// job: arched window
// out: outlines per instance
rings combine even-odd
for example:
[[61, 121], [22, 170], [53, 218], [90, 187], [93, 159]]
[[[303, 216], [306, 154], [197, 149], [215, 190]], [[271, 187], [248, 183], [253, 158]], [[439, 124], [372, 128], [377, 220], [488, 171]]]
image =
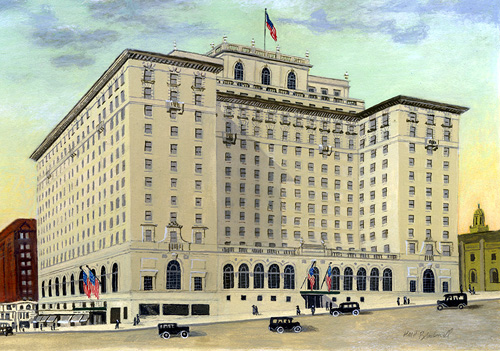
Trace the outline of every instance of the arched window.
[[55, 296], [59, 296], [59, 278], [56, 278], [55, 281]]
[[237, 62], [234, 69], [234, 79], [237, 80], [243, 80], [243, 66], [241, 62]]
[[[317, 267], [313, 267], [314, 275], [314, 283], [313, 290], [319, 290], [320, 286], [319, 275], [319, 269]], [[310, 288], [310, 285], [309, 286]]]
[[42, 282], [41, 286], [42, 296], [43, 297], [45, 297], [45, 282]]
[[385, 269], [383, 272], [383, 291], [392, 291], [392, 270], [390, 269]]
[[230, 264], [226, 264], [223, 269], [223, 288], [225, 289], [229, 289], [234, 288], [234, 270], [232, 265]]
[[491, 270], [490, 268], [490, 283], [497, 283], [499, 282], [498, 277], [498, 270], [496, 268], [492, 268]]
[[118, 292], [118, 267], [117, 263], [114, 263], [112, 267], [112, 292]]
[[247, 265], [245, 264], [241, 264], [239, 268], [238, 277], [238, 288], [249, 288], [249, 269]]
[[284, 270], [284, 289], [295, 289], [295, 278], [294, 267], [290, 265], [287, 265]]
[[264, 68], [262, 71], [262, 84], [265, 85], [270, 85], [270, 70], [268, 68]]
[[435, 280], [433, 271], [430, 269], [428, 269], [424, 271], [423, 276], [423, 292], [426, 293], [434, 293], [435, 291]]
[[470, 269], [470, 283], [474, 283], [478, 282], [476, 280], [477, 274], [476, 276], [476, 272], [473, 268], [471, 271]]
[[352, 290], [353, 282], [353, 271], [350, 267], [346, 267], [344, 271], [344, 290], [348, 291]]
[[49, 280], [48, 285], [48, 296], [51, 297], [52, 295], [52, 280]]
[[106, 270], [105, 266], [102, 266], [101, 270], [100, 279], [100, 283], [101, 293], [106, 293]]
[[65, 296], [67, 295], [67, 281], [65, 275], [62, 280], [62, 295]]
[[357, 290], [360, 291], [365, 291], [366, 289], [366, 270], [363, 268], [359, 268], [357, 274]]
[[279, 268], [277, 264], [272, 264], [269, 269], [268, 274], [268, 288], [273, 289], [278, 289], [280, 286], [280, 272]]
[[332, 285], [331, 289], [334, 290], [340, 290], [340, 269], [337, 267], [333, 267], [332, 270]]
[[75, 283], [74, 274], [71, 275], [70, 286], [70, 293], [71, 295], [75, 295]]
[[254, 269], [254, 289], [260, 289], [264, 288], [264, 269], [263, 265], [259, 263], [258, 265], [257, 263]]
[[376, 268], [372, 268], [370, 275], [370, 291], [378, 291], [379, 289], [379, 270]]
[[296, 89], [296, 76], [294, 72], [290, 72], [288, 75], [287, 84], [287, 88], [290, 89]]
[[179, 262], [177, 260], [173, 260], [168, 263], [167, 267], [166, 284], [166, 289], [172, 290], [170, 289], [172, 289], [176, 290], [181, 289], [181, 270]]

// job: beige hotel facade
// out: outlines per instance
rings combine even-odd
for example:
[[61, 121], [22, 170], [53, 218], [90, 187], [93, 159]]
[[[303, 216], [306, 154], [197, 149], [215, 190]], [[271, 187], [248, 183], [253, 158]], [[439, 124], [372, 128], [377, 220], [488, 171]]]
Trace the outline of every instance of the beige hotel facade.
[[[455, 291], [459, 289], [457, 225], [459, 118], [468, 108], [406, 96], [396, 96], [367, 109], [362, 99], [350, 97], [348, 76], [338, 79], [310, 75], [310, 58], [290, 55], [227, 42], [227, 38], [204, 55], [176, 50], [166, 54], [125, 49], [31, 155], [37, 166], [38, 238], [40, 315], [54, 315], [63, 320], [78, 319], [91, 323], [132, 322], [134, 316], [163, 319], [173, 315], [209, 315], [219, 319], [249, 317], [254, 304], [262, 311], [291, 314], [297, 304], [303, 308], [328, 302], [359, 301], [366, 307], [376, 300], [401, 295]], [[80, 266], [92, 269], [102, 284], [99, 299], [84, 296]], [[304, 280], [312, 263], [317, 279], [312, 294], [301, 296], [301, 291], [310, 290]], [[319, 292], [328, 290], [323, 282], [329, 264], [333, 268], [332, 293], [324, 300]]]

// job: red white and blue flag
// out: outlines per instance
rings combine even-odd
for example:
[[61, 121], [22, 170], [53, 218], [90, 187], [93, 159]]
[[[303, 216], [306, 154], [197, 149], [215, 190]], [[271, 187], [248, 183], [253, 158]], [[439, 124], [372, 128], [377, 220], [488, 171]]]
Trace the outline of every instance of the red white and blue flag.
[[310, 284], [310, 288], [312, 292], [315, 283], [314, 268], [314, 262], [309, 270], [308, 275], [308, 279]]
[[265, 12], [266, 24], [268, 29], [269, 29], [271, 37], [276, 41], [277, 41], [277, 34], [276, 29], [274, 26], [267, 13], [267, 9]]
[[332, 290], [331, 289], [332, 281], [332, 270], [330, 264], [327, 270], [326, 279], [326, 280], [328, 291]]
[[89, 280], [90, 284], [91, 292], [93, 292], [97, 299], [99, 299], [99, 282], [96, 278], [92, 271], [93, 270], [89, 270]]
[[84, 270], [82, 270], [83, 276], [82, 274], [83, 284], [84, 292], [90, 299], [91, 293], [92, 293], [91, 288], [89, 285], [90, 283], [88, 279], [87, 275]]

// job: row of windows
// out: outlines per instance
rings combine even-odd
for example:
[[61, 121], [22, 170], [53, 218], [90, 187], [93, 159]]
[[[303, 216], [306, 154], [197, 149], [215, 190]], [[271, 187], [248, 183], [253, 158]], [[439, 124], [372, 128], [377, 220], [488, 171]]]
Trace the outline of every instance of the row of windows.
[[[237, 62], [234, 67], [234, 80], [244, 80], [244, 67], [242, 62]], [[266, 85], [270, 85], [271, 81], [271, 71], [266, 67], [264, 67], [261, 72], [261, 84]], [[288, 73], [287, 78], [287, 89], [296, 89], [297, 79], [295, 74], [293, 71]]]
[[[409, 177], [408, 177], [410, 181], [415, 181], [416, 178], [415, 173], [416, 172], [410, 171], [409, 172]], [[426, 182], [430, 183], [431, 181], [432, 183], [432, 175], [434, 175], [430, 172], [426, 172]], [[443, 175], [443, 182], [444, 184], [448, 184], [450, 180], [450, 176], [448, 175]]]

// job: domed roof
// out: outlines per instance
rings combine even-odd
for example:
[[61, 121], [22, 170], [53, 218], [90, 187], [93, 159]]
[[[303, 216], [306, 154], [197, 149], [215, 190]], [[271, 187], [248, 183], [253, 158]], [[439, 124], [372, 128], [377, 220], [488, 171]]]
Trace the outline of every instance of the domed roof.
[[475, 216], [484, 216], [484, 211], [479, 207], [479, 203], [478, 205], [478, 209], [475, 210], [474, 215]]

